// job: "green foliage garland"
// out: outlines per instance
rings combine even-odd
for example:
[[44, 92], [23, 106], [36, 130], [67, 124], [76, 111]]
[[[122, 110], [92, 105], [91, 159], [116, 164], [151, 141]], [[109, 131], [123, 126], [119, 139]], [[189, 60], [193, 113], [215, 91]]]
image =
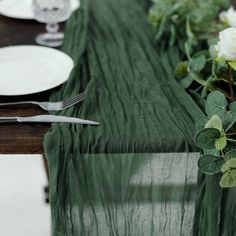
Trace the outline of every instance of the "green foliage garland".
[[218, 91], [213, 91], [208, 97], [206, 103], [205, 109], [207, 116], [201, 116], [197, 118], [195, 122], [196, 128], [195, 142], [202, 150], [203, 148], [204, 155], [201, 156], [198, 162], [198, 166], [200, 171], [208, 175], [212, 175], [217, 173], [222, 172], [222, 177], [220, 183], [220, 187], [232, 187], [236, 186], [236, 103], [235, 101], [229, 104], [228, 103], [225, 97], [222, 93]]
[[221, 9], [229, 7], [229, 0], [153, 0], [153, 5], [149, 12], [149, 19], [153, 26], [154, 30], [154, 37], [158, 44], [164, 47], [178, 46], [178, 48], [189, 55], [198, 50], [205, 44], [208, 39], [215, 37], [215, 33], [220, 31], [222, 29], [222, 25], [217, 20], [218, 14]]
[[[206, 100], [205, 107], [206, 116], [201, 116], [196, 119], [195, 126], [196, 130], [195, 141], [198, 146], [204, 151], [198, 162], [198, 166], [200, 171], [208, 175], [212, 175], [221, 172], [222, 176], [220, 186], [224, 188], [236, 186], [236, 100], [234, 95], [236, 86], [236, 60], [231, 61], [222, 58], [218, 58], [218, 53], [215, 46], [219, 39], [218, 34], [227, 27], [226, 22], [219, 22], [219, 12], [228, 8], [230, 4], [230, 0], [153, 0], [153, 5], [149, 12], [149, 19], [153, 26], [154, 30], [154, 37], [159, 49], [165, 50], [170, 47], [174, 46], [178, 48], [182, 55], [183, 61], [179, 63], [175, 71], [176, 78], [182, 86], [198, 96], [199, 95]], [[226, 51], [230, 56], [234, 53], [228, 45], [230, 42], [234, 51], [234, 35], [229, 39], [230, 30], [224, 36], [223, 46], [227, 48], [219, 48]], [[230, 13], [234, 14], [232, 8]]]

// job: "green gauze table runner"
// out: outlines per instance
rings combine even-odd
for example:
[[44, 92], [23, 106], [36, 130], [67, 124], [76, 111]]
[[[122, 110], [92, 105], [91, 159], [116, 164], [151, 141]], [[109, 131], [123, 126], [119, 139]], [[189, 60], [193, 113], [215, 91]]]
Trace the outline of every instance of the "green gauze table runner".
[[[49, 165], [50, 179], [50, 196], [53, 236], [116, 235], [126, 236], [151, 235], [169, 236], [188, 235], [190, 231], [195, 235], [216, 236], [227, 230], [225, 236], [234, 235], [235, 229], [234, 207], [219, 188], [217, 178], [199, 175], [197, 197], [193, 232], [187, 228], [194, 223], [187, 222], [184, 216], [188, 209], [187, 204], [195, 199], [195, 187], [191, 180], [191, 174], [197, 171], [197, 157], [188, 153], [197, 150], [193, 141], [194, 129], [194, 118], [202, 112], [191, 98], [175, 80], [172, 73], [179, 60], [177, 50], [173, 49], [161, 54], [153, 43], [151, 28], [147, 20], [147, 8], [148, 1], [140, 0], [82, 0], [80, 9], [73, 14], [67, 25], [64, 51], [74, 59], [75, 67], [67, 83], [60, 88], [54, 90], [51, 96], [52, 101], [61, 100], [87, 90], [87, 97], [82, 103], [58, 113], [64, 115], [84, 118], [101, 122], [99, 127], [64, 124], [54, 124], [45, 137], [44, 146]], [[185, 166], [184, 158], [195, 168], [183, 171], [175, 166]], [[180, 175], [190, 186], [180, 185], [176, 182]], [[160, 186], [158, 172], [164, 180]], [[172, 181], [169, 185], [165, 180], [171, 176]], [[227, 201], [223, 211], [220, 205]], [[173, 215], [173, 218], [166, 219], [167, 214]], [[167, 209], [170, 200], [175, 202]], [[220, 220], [223, 213], [225, 221]], [[178, 201], [180, 208], [175, 208]], [[167, 231], [176, 227], [175, 231]]]

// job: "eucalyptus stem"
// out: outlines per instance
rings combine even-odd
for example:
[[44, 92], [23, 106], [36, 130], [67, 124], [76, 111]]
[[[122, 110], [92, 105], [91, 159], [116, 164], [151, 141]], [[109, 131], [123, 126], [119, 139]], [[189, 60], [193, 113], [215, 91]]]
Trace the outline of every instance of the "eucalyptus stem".
[[222, 158], [223, 158], [226, 163], [227, 161], [224, 154], [223, 150], [219, 151], [221, 152]]
[[233, 133], [228, 133], [225, 135], [230, 136], [236, 135], [236, 132], [231, 132]]
[[232, 69], [230, 66], [229, 71], [229, 82], [230, 96], [229, 98], [232, 103], [234, 100], [233, 83], [232, 85], [233, 80]]

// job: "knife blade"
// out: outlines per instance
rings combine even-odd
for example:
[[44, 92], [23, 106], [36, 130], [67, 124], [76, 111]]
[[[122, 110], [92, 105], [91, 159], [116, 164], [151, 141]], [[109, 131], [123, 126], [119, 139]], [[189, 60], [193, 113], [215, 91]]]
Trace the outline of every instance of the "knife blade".
[[23, 122], [30, 123], [73, 123], [77, 124], [94, 125], [99, 125], [99, 123], [94, 121], [86, 120], [74, 117], [70, 117], [53, 115], [37, 115], [39, 116], [21, 117], [0, 117], [0, 123], [10, 123], [14, 122], [25, 123]]

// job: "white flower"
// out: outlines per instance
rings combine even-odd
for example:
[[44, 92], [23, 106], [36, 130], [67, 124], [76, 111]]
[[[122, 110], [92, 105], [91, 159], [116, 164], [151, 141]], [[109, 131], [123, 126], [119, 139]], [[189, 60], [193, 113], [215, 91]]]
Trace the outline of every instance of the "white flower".
[[233, 7], [230, 8], [226, 11], [221, 12], [219, 18], [220, 16], [220, 20], [223, 22], [226, 22], [229, 26], [234, 27], [236, 27], [236, 9], [235, 11]]
[[218, 57], [225, 59], [227, 61], [236, 61], [236, 28], [230, 27], [224, 30], [219, 33], [219, 41], [217, 45], [216, 44], [216, 49], [218, 53]]

